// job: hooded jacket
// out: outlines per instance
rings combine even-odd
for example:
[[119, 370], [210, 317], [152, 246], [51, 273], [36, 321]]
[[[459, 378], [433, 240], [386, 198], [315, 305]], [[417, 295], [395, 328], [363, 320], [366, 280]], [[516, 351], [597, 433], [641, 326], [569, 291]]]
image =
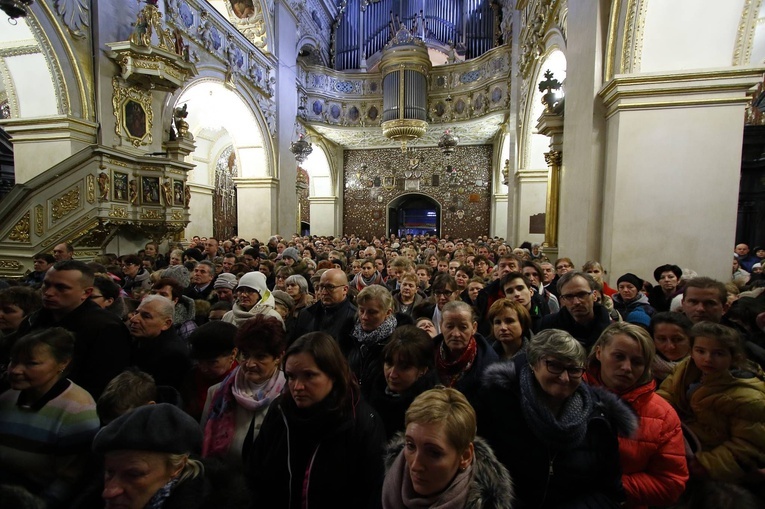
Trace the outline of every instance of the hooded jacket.
[[178, 335], [184, 342], [188, 342], [188, 339], [191, 334], [197, 327], [195, 320], [195, 301], [189, 297], [182, 295], [175, 305], [173, 323]]
[[618, 397], [603, 390], [583, 385], [579, 388], [590, 392], [593, 400], [592, 410], [587, 418], [585, 435], [581, 444], [565, 449], [557, 449], [537, 437], [524, 417], [521, 400], [520, 368], [529, 361], [524, 353], [508, 361], [497, 363], [488, 368], [483, 378], [484, 387], [475, 406], [478, 420], [478, 434], [486, 439], [503, 465], [508, 469], [515, 485], [519, 508], [565, 508], [569, 509], [600, 508], [616, 508], [626, 499], [622, 485], [617, 435], [630, 436], [637, 428], [637, 417]]
[[[468, 492], [467, 501], [463, 509], [510, 509], [514, 507], [513, 500], [513, 483], [507, 470], [497, 459], [488, 443], [480, 437], [476, 437], [474, 441], [474, 456], [472, 465], [473, 475], [467, 488]], [[403, 434], [399, 432], [388, 445], [385, 456], [385, 462], [386, 472], [389, 472], [392, 465], [398, 456], [403, 453], [405, 442]]]
[[[670, 506], [675, 504], [684, 491], [688, 476], [688, 470], [685, 456], [685, 447], [680, 420], [677, 414], [667, 402], [655, 393], [656, 382], [652, 379], [650, 382], [631, 389], [618, 395], [637, 413], [639, 420], [638, 434], [633, 438], [619, 436], [619, 449], [623, 473], [622, 480], [627, 496], [627, 509], [646, 509], [650, 506]], [[605, 388], [600, 377], [600, 368], [592, 366], [586, 375], [586, 381], [591, 385]]]
[[618, 311], [624, 320], [626, 320], [630, 313], [634, 311], [638, 308], [642, 308], [645, 313], [649, 316], [655, 315], [655, 310], [649, 303], [648, 297], [644, 294], [640, 293], [636, 298], [629, 301], [630, 302], [625, 302], [620, 294], [616, 293], [611, 298], [613, 302], [614, 309]]
[[[702, 449], [694, 455], [714, 481], [738, 482], [751, 470], [765, 466], [765, 384], [760, 370], [757, 377], [754, 373], [742, 371], [729, 371], [707, 375], [701, 380], [702, 374], [690, 357], [681, 362], [665, 380], [657, 393], [673, 405], [681, 419], [700, 441]], [[698, 384], [695, 390], [689, 391], [691, 384]]]

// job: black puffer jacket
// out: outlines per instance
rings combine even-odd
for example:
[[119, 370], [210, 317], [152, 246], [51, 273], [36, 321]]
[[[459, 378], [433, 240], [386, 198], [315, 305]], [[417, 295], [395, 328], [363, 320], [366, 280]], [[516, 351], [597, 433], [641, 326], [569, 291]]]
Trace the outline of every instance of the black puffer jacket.
[[488, 441], [500, 462], [506, 466], [515, 484], [518, 503], [515, 507], [522, 509], [542, 508], [549, 509], [593, 509], [618, 508], [626, 498], [622, 486], [617, 435], [630, 436], [637, 428], [637, 417], [617, 396], [602, 390], [584, 385], [580, 387], [592, 394], [594, 405], [586, 422], [587, 428], [583, 443], [568, 449], [557, 448], [539, 439], [531, 429], [522, 410], [519, 375], [521, 367], [529, 362], [524, 352], [509, 361], [493, 364], [484, 375], [484, 388], [476, 405], [478, 421], [478, 434]]
[[[507, 470], [497, 459], [488, 443], [480, 437], [476, 437], [474, 444], [473, 475], [468, 488], [468, 495], [464, 509], [510, 509], [516, 507], [513, 503], [514, 497], [514, 490], [513, 483]], [[389, 443], [386, 453], [385, 460], [386, 472], [390, 469], [397, 456], [402, 452], [405, 442], [403, 435], [399, 434]]]

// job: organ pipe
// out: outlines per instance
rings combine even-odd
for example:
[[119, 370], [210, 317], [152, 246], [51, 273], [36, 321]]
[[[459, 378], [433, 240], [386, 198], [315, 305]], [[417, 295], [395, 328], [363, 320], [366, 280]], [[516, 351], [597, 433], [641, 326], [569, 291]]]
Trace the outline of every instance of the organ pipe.
[[426, 119], [427, 91], [427, 78], [431, 69], [431, 64], [426, 46], [421, 39], [415, 37], [404, 25], [394, 23], [396, 34], [384, 49], [380, 63], [380, 68], [383, 78], [383, 121], [381, 125], [385, 136], [402, 143], [402, 150], [406, 150], [406, 143], [424, 135], [428, 125]]

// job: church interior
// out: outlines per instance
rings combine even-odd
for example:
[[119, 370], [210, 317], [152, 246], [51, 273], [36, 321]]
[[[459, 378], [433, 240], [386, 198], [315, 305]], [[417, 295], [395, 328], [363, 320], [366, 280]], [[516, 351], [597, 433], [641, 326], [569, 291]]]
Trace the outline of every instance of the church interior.
[[727, 279], [735, 243], [765, 244], [764, 116], [765, 0], [672, 0], [171, 0], [0, 0], [4, 13], [0, 35], [0, 276], [16, 277], [31, 269], [33, 255], [71, 241], [79, 257], [133, 253], [148, 241], [183, 240], [195, 235], [268, 239], [273, 234], [367, 237], [425, 233], [454, 238], [501, 237], [514, 247], [524, 241], [539, 242], [551, 258], [560, 253], [578, 261], [598, 259], [613, 273], [650, 273], [662, 258], [719, 279]]

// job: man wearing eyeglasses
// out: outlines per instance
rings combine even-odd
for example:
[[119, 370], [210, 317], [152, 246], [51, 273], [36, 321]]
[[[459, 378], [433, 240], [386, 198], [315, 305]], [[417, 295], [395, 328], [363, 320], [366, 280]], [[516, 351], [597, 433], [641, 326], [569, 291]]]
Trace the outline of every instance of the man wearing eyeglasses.
[[291, 339], [295, 339], [306, 333], [319, 331], [328, 333], [336, 340], [352, 331], [357, 309], [347, 298], [348, 286], [348, 280], [346, 274], [341, 269], [329, 269], [321, 275], [319, 284], [314, 287], [318, 302], [301, 311], [297, 319], [297, 323]]
[[551, 329], [560, 329], [569, 333], [581, 343], [588, 351], [611, 321], [608, 311], [601, 305], [595, 302], [594, 292], [597, 288], [597, 282], [588, 274], [577, 271], [569, 271], [561, 276], [558, 282], [559, 300], [561, 307], [560, 312], [544, 316], [539, 325], [540, 330]]

